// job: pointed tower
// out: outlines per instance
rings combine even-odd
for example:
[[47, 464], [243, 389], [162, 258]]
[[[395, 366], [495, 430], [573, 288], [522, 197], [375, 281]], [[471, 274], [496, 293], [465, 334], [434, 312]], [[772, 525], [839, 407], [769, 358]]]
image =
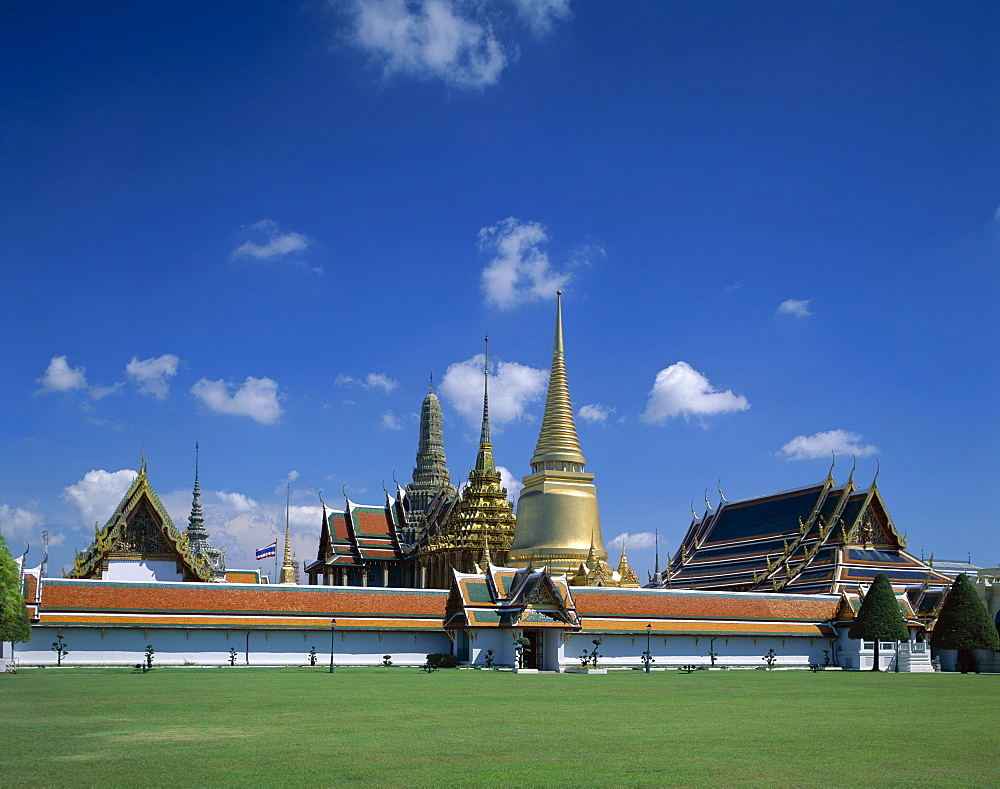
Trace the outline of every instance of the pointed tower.
[[280, 570], [278, 583], [281, 585], [294, 585], [298, 584], [296, 568], [293, 566], [290, 542], [290, 520], [289, 516], [290, 508], [290, 486], [286, 486], [286, 520], [285, 541], [283, 563]]
[[205, 528], [200, 497], [201, 497], [199, 481], [199, 454], [200, 446], [196, 441], [196, 459], [195, 476], [193, 490], [193, 498], [189, 522], [186, 532], [190, 546], [196, 550], [207, 543], [208, 534]]
[[406, 496], [408, 507], [405, 527], [399, 531], [401, 539], [408, 544], [414, 543], [423, 527], [424, 518], [434, 498], [444, 489], [448, 498], [453, 498], [456, 492], [450, 483], [450, 476], [444, 451], [443, 420], [440, 401], [434, 391], [432, 377], [428, 393], [421, 404], [420, 433], [412, 484], [406, 485]]
[[[196, 441], [196, 459], [192, 506], [188, 525], [185, 531], [187, 537], [190, 550], [196, 555], [202, 556], [211, 568], [213, 581], [225, 581], [225, 552], [211, 545], [208, 539], [208, 533], [204, 525], [199, 478], [199, 459], [200, 445]], [[143, 460], [143, 469], [145, 469], [145, 460]]]
[[[557, 310], [553, 359], [544, 415], [536, 450], [531, 462], [532, 473], [525, 477], [518, 501], [516, 530], [508, 561], [510, 566], [546, 565], [555, 573], [573, 572], [586, 560], [593, 541], [598, 546], [603, 546], [594, 475], [585, 472], [585, 459], [581, 451], [574, 421], [564, 360], [561, 297], [561, 291], [557, 295]], [[602, 547], [595, 549], [595, 558], [603, 562], [608, 554]]]
[[488, 336], [484, 368], [484, 402], [480, 441], [474, 468], [469, 473], [468, 480], [443, 527], [421, 551], [418, 561], [426, 568], [429, 585], [447, 589], [452, 581], [452, 568], [465, 572], [474, 572], [478, 560], [483, 571], [492, 559], [490, 547], [495, 551], [497, 563], [503, 564], [514, 535], [515, 521], [513, 506], [507, 499], [507, 491], [502, 485], [500, 472], [496, 469], [490, 434], [488, 387]]

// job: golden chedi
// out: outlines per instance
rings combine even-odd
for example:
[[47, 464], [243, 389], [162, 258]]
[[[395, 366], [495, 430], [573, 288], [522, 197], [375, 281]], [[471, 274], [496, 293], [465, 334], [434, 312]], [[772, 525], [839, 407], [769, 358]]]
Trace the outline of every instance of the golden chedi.
[[[507, 561], [508, 566], [548, 566], [553, 573], [574, 573], [588, 558], [606, 561], [607, 553], [603, 548], [594, 475], [585, 472], [585, 464], [576, 431], [565, 368], [560, 291], [557, 295], [557, 311], [554, 348], [548, 392], [540, 434], [531, 463], [532, 472], [523, 479], [524, 486], [519, 495], [514, 538]], [[593, 545], [600, 546], [591, 554]]]

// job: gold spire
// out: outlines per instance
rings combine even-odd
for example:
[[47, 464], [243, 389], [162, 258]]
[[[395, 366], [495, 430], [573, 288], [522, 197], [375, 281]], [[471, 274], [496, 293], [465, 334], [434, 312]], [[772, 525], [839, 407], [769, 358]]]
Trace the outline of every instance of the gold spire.
[[626, 542], [623, 536], [622, 543], [622, 551], [620, 563], [617, 569], [618, 579], [618, 584], [623, 587], [630, 587], [637, 588], [640, 586], [638, 577], [629, 565], [626, 554]]
[[561, 294], [560, 290], [557, 294], [557, 314], [551, 371], [543, 420], [534, 456], [531, 461], [532, 471], [542, 470], [546, 462], [568, 462], [577, 467], [566, 470], [583, 471], [586, 462], [581, 450], [574, 421], [566, 373], [562, 323]]
[[535, 453], [531, 460], [532, 473], [523, 479], [524, 486], [519, 495], [514, 541], [508, 559], [508, 565], [518, 567], [547, 565], [555, 573], [575, 571], [592, 550], [598, 562], [608, 557], [602, 546], [597, 498], [592, 475], [585, 472], [585, 459], [581, 451], [574, 421], [565, 366], [561, 301], [561, 291], [557, 295], [556, 325], [551, 372], [543, 420]]
[[290, 520], [289, 516], [290, 504], [290, 484], [286, 482], [286, 522], [284, 556], [283, 563], [279, 575], [279, 584], [289, 585], [293, 585], [297, 584], [294, 567], [292, 563], [292, 558], [290, 542]]

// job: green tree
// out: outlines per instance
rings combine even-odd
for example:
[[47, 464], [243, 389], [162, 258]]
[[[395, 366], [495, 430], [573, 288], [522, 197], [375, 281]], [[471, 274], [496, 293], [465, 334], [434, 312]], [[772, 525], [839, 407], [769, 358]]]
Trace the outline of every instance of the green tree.
[[879, 662], [879, 640], [904, 641], [908, 639], [909, 634], [890, 582], [885, 573], [879, 573], [865, 596], [862, 604], [851, 626], [848, 634], [851, 639], [874, 640], [874, 658], [872, 671], [880, 671]]
[[0, 533], [0, 641], [25, 642], [31, 638], [31, 629], [27, 609], [25, 605], [18, 566], [7, 548], [3, 535]]
[[931, 645], [937, 649], [959, 649], [959, 666], [964, 674], [976, 664], [971, 653], [972, 649], [985, 649], [1000, 650], [1000, 636], [979, 596], [964, 572], [956, 578], [947, 595], [931, 635]]

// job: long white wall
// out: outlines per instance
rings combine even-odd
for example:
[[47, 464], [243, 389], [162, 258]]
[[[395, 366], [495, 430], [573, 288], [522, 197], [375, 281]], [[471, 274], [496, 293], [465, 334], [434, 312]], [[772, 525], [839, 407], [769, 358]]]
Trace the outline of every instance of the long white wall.
[[[231, 647], [237, 651], [237, 665], [309, 665], [309, 649], [315, 645], [318, 664], [329, 664], [331, 649], [331, 631], [222, 630], [206, 629], [79, 628], [61, 627], [58, 632], [62, 634], [69, 654], [64, 658], [64, 664], [134, 664], [143, 660], [147, 643], [155, 648], [154, 664], [174, 664], [229, 665]], [[332, 638], [335, 665], [378, 665], [388, 653], [395, 665], [422, 665], [428, 653], [451, 651], [451, 642], [446, 633], [429, 631], [354, 631], [340, 630]], [[50, 647], [57, 638], [57, 628], [35, 626], [30, 642], [15, 645], [14, 654], [23, 665], [54, 665], [58, 659]]]

